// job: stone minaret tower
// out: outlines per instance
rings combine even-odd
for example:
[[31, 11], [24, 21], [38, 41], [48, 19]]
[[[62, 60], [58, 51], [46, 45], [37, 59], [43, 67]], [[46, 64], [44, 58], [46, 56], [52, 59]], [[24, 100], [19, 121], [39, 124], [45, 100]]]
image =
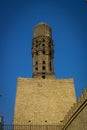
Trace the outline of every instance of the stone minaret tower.
[[[74, 83], [72, 78], [66, 79], [56, 79], [55, 77], [54, 70], [54, 66], [53, 62], [54, 58], [54, 47], [52, 38], [52, 34], [51, 29], [48, 25], [44, 23], [40, 23], [34, 27], [34, 33], [32, 43], [32, 47], [33, 67], [33, 78], [23, 78], [19, 77], [17, 83], [17, 89], [15, 105], [14, 118], [14, 124], [22, 126], [24, 129], [23, 125], [28, 125], [30, 125], [29, 129], [34, 130], [42, 130], [40, 129], [47, 130], [45, 129], [51, 130], [56, 129], [56, 127], [49, 127], [54, 124], [54, 126], [57, 125], [57, 129], [58, 130], [60, 129], [60, 125], [62, 124], [62, 119], [63, 121], [64, 117], [71, 107], [76, 100], [75, 95], [74, 87]], [[25, 129], [29, 128], [26, 126], [26, 128]], [[16, 128], [13, 130], [16, 130], [17, 126]], [[40, 126], [41, 124], [42, 126], [42, 127]], [[38, 124], [38, 128], [37, 126]], [[59, 128], [58, 126], [59, 124]]]
[[44, 23], [41, 23], [37, 25], [34, 28], [34, 34], [32, 42], [32, 49], [33, 65], [33, 76], [31, 77], [36, 78], [44, 78], [42, 79], [49, 78], [55, 78], [54, 69], [54, 61], [53, 63], [54, 57], [54, 46], [52, 38], [52, 35], [51, 28], [49, 27], [50, 26]]

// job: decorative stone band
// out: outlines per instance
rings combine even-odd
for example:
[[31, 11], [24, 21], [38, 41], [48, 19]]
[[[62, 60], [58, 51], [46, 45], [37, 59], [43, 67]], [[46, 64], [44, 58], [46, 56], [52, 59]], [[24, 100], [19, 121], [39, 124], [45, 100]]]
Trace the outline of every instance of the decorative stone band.
[[[51, 37], [45, 36], [38, 36], [32, 39], [32, 43], [33, 43], [35, 42], [35, 44], [37, 39], [38, 41], [36, 42], [44, 42], [44, 40], [46, 40], [48, 42], [53, 39], [49, 38]], [[44, 38], [45, 38], [45, 39], [44, 39]]]

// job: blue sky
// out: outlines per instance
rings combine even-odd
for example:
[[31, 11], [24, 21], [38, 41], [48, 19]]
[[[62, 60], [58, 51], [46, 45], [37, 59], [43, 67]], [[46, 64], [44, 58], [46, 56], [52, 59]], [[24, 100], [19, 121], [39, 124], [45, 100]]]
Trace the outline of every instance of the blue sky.
[[87, 30], [87, 3], [83, 0], [0, 0], [0, 94], [3, 96], [0, 96], [0, 115], [4, 116], [4, 119], [5, 123], [12, 123], [13, 119], [14, 108], [16, 91], [17, 82], [17, 78], [20, 77], [32, 77], [32, 58], [31, 51], [33, 34], [33, 30], [34, 26], [40, 22], [44, 22], [50, 25], [52, 29], [54, 45], [55, 45], [55, 53], [54, 58], [55, 58], [54, 62], [55, 64], [54, 66], [55, 70], [56, 78], [68, 78], [73, 77], [74, 79], [76, 94], [77, 99], [81, 94], [81, 93], [87, 85]]

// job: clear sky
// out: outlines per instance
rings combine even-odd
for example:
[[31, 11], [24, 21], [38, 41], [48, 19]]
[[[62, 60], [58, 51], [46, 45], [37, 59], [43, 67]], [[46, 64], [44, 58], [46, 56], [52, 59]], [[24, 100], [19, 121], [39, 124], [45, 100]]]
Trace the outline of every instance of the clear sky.
[[55, 70], [56, 78], [68, 78], [73, 77], [74, 79], [76, 94], [77, 99], [81, 94], [81, 93], [87, 85], [87, 3], [83, 0], [0, 0], [0, 95], [1, 93], [0, 100], [0, 115], [4, 116], [4, 119], [5, 123], [12, 123], [13, 119], [14, 108], [16, 91], [17, 82], [17, 78], [20, 77], [27, 77], [31, 78], [32, 76], [32, 58], [31, 51], [33, 34], [33, 30], [34, 26], [40, 22], [44, 22], [50, 25], [52, 29], [54, 45], [55, 45], [55, 53], [54, 58], [55, 58], [54, 62], [55, 64], [54, 66]]

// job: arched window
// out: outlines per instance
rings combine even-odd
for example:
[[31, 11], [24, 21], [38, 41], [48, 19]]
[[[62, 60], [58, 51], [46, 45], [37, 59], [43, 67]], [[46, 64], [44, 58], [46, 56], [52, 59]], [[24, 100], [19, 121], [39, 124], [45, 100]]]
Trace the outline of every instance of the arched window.
[[42, 66], [42, 69], [45, 70], [45, 66]]
[[45, 64], [45, 61], [43, 61], [43, 64]]
[[42, 74], [42, 78], [45, 79], [45, 73], [43, 72]]

